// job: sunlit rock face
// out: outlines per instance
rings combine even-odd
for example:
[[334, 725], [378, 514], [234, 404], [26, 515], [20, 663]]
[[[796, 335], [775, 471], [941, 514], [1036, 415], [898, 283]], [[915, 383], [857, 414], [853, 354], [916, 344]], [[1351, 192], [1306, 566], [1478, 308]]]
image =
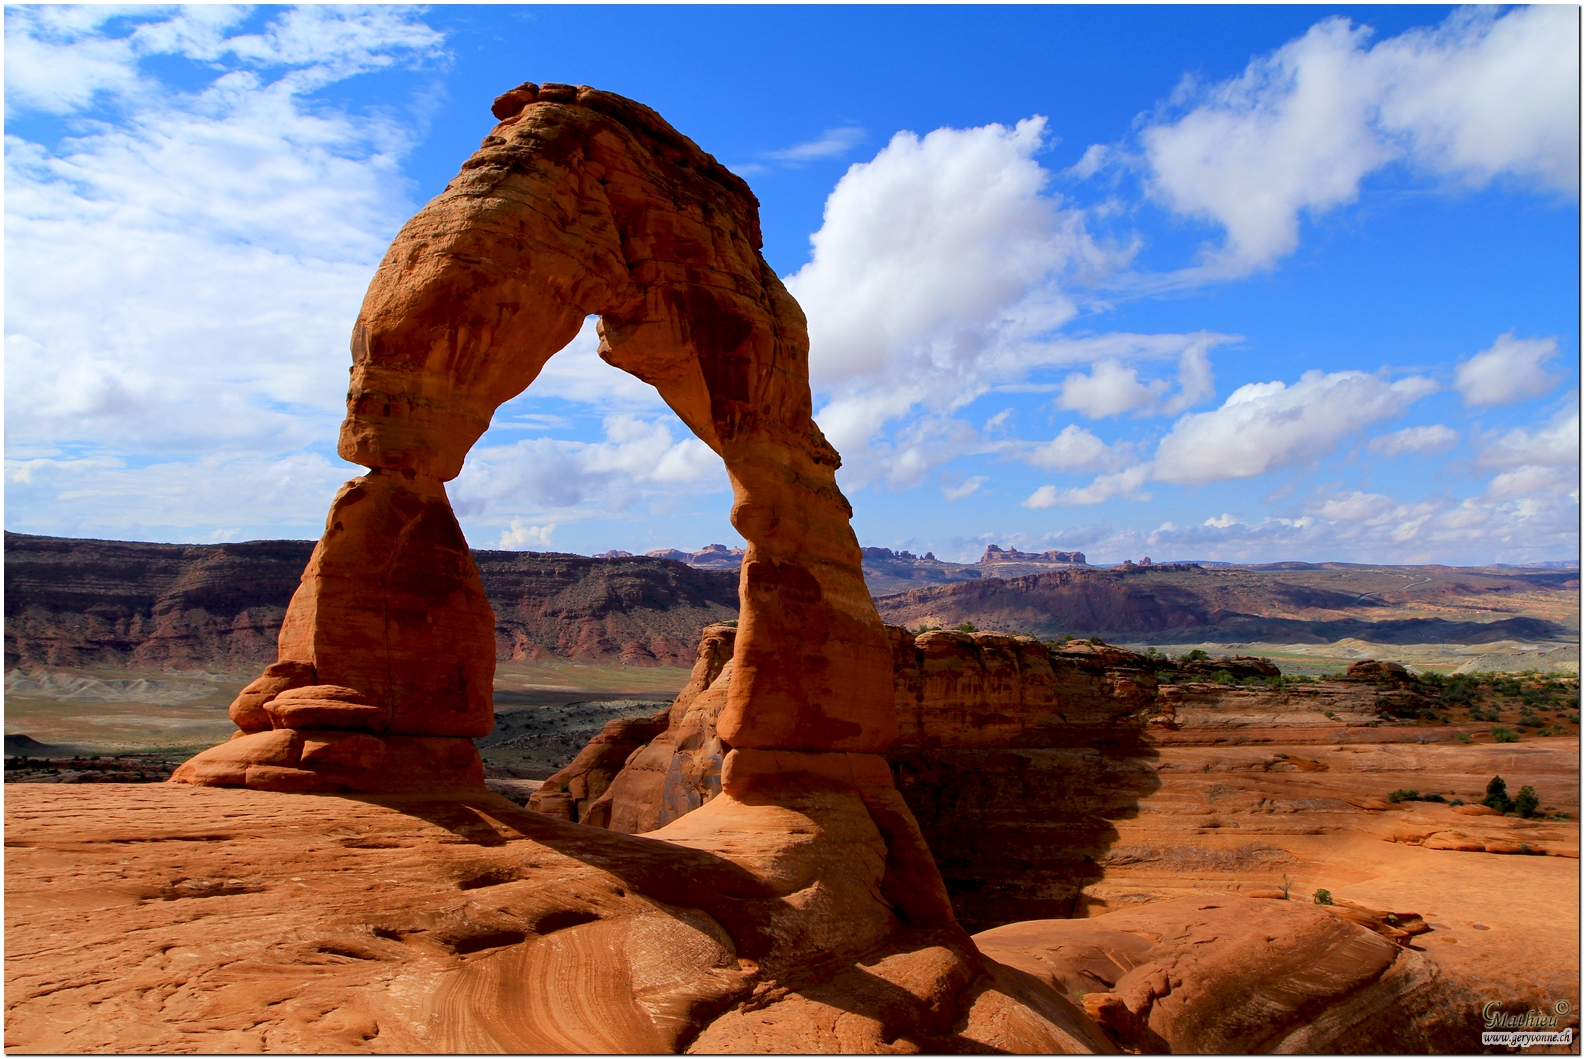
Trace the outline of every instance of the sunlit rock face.
[[[499, 124], [446, 190], [403, 227], [375, 275], [353, 333], [351, 378], [338, 451], [369, 470], [339, 492], [280, 633], [278, 664], [239, 699], [235, 716], [242, 729], [355, 730], [374, 736], [468, 739], [490, 730], [494, 619], [445, 490], [500, 404], [524, 391], [590, 315], [600, 316], [601, 357], [654, 386], [691, 429], [723, 458], [734, 489], [733, 523], [748, 541], [740, 576], [741, 613], [732, 678], [713, 723], [725, 747], [876, 753], [895, 738], [890, 646], [864, 584], [850, 508], [834, 482], [840, 459], [811, 419], [805, 318], [761, 254], [756, 200], [745, 183], [642, 105], [585, 87], [526, 85], [497, 100]], [[377, 791], [395, 779], [381, 766], [343, 765], [318, 777], [257, 773], [252, 783]], [[353, 725], [349, 709], [269, 711], [273, 696], [318, 686], [348, 689], [347, 704], [379, 711]], [[237, 773], [195, 764], [181, 779], [208, 784]], [[433, 778], [471, 784], [472, 767]], [[301, 761], [275, 768], [314, 772]]]

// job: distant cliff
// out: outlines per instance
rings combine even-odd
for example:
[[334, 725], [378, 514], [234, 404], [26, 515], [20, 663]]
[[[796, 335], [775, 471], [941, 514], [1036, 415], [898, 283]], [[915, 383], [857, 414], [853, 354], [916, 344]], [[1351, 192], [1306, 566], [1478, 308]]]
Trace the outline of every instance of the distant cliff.
[[[312, 541], [268, 541], [213, 545], [177, 545], [55, 538], [5, 533], [5, 665], [201, 667], [242, 672], [273, 660], [280, 623], [314, 545]], [[702, 626], [737, 616], [737, 575], [654, 558], [596, 559], [574, 555], [480, 551], [474, 553], [497, 618], [497, 654], [501, 659], [534, 660], [554, 657], [644, 665], [689, 665]]]

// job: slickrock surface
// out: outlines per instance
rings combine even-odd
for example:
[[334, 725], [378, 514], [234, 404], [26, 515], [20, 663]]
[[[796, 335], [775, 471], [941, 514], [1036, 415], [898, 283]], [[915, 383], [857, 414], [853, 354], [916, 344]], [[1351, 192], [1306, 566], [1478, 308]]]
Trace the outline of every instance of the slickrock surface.
[[[5, 664], [7, 671], [117, 666], [203, 668], [239, 673], [275, 661], [282, 620], [315, 545], [305, 541], [273, 541], [215, 545], [177, 545], [68, 539], [5, 533]], [[628, 665], [690, 666], [699, 631], [704, 625], [737, 617], [737, 573], [694, 569], [681, 563], [646, 557], [611, 559], [556, 553], [472, 551], [484, 590], [494, 611], [496, 656], [501, 661], [535, 661], [557, 658]]]
[[986, 955], [1035, 975], [1075, 997], [1123, 1048], [1147, 1054], [1328, 1053], [1407, 1053], [1476, 1051], [1479, 1040], [1478, 999], [1420, 950], [1399, 945], [1312, 904], [1198, 896], [1162, 902], [1093, 919], [1023, 921], [980, 934], [975, 940]]
[[[488, 794], [459, 799], [313, 796], [175, 785], [14, 786], [6, 793], [6, 1048], [23, 1052], [390, 1052], [943, 1051], [1087, 1052], [1110, 1047], [1077, 1005], [1031, 975], [981, 960], [962, 931], [939, 917], [945, 900], [910, 885], [896, 892], [898, 845], [884, 840], [861, 801], [880, 790], [818, 783], [783, 761], [770, 773], [747, 768], [744, 781], [670, 832], [646, 839], [555, 821]], [[789, 766], [801, 789], [765, 797]]]

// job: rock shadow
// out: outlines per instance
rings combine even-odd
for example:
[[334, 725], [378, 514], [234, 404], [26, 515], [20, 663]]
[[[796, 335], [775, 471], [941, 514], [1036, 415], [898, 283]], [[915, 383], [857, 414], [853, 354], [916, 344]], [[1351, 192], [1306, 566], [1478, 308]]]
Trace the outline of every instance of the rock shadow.
[[1120, 837], [1114, 822], [1137, 817], [1141, 803], [1162, 786], [1156, 770], [1159, 754], [1136, 721], [1108, 725], [1075, 725], [1056, 731], [1046, 747], [897, 749], [887, 753], [897, 786], [916, 818], [939, 868], [959, 922], [972, 934], [1018, 920], [1082, 917], [1092, 903], [1083, 890], [1103, 878], [1105, 857]]

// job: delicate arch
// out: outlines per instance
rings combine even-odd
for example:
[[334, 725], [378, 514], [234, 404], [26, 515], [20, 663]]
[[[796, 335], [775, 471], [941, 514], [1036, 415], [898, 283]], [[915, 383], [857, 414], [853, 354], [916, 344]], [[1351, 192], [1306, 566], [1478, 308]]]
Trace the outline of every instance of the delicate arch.
[[243, 727], [263, 728], [270, 698], [297, 684], [299, 697], [329, 686], [383, 711], [388, 736], [467, 737], [486, 733], [492, 723], [493, 617], [444, 490], [501, 403], [523, 392], [589, 314], [599, 315], [600, 357], [655, 386], [679, 417], [724, 460], [735, 493], [731, 519], [747, 542], [740, 583], [741, 613], [731, 694], [718, 726], [723, 739], [739, 748], [875, 752], [896, 733], [889, 644], [864, 582], [849, 506], [835, 482], [839, 458], [812, 420], [804, 315], [761, 254], [756, 200], [745, 183], [643, 105], [587, 87], [528, 84], [496, 100], [499, 123], [444, 191], [403, 227], [378, 268], [353, 331], [351, 379], [338, 451], [370, 471], [340, 491], [281, 633], [279, 662], [232, 709]]

